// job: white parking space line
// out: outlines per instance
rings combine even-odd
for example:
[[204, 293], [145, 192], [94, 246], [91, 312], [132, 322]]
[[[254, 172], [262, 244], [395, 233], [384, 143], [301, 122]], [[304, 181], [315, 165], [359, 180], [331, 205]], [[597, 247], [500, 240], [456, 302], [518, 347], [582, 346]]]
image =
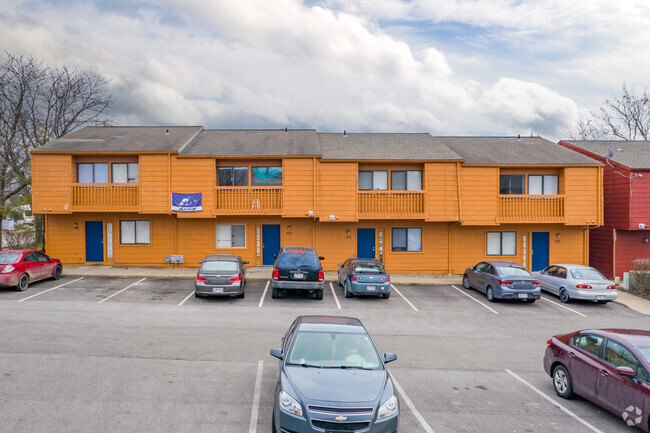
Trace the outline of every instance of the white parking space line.
[[587, 316], [575, 310], [560, 304], [550, 300], [544, 297], [540, 297], [540, 298], [557, 306], [560, 307], [564, 308], [570, 311], [583, 317], [585, 317]]
[[389, 371], [394, 385], [397, 390], [406, 404], [427, 433], [434, 433], [433, 429], [427, 423], [416, 408], [410, 399], [399, 384], [396, 379], [392, 372]]
[[409, 304], [416, 312], [419, 311], [401, 292], [392, 284], [390, 286]]
[[511, 371], [507, 369], [505, 369], [506, 372], [531, 389], [555, 406], [566, 413], [570, 416], [584, 425], [593, 431], [597, 433], [603, 433], [602, 431], [593, 426], [559, 403], [554, 400], [543, 392], [535, 387], [525, 380]]
[[254, 397], [252, 409], [251, 414], [251, 418], [250, 422], [249, 433], [256, 433], [258, 417], [261, 386], [263, 367], [263, 361], [259, 360], [258, 363], [257, 375], [256, 380], [254, 392]]
[[266, 285], [259, 303], [258, 308], [261, 308], [263, 304], [264, 299], [267, 292], [268, 286], [269, 288], [270, 281], [268, 281], [267, 280]]
[[30, 296], [19, 300], [18, 302], [22, 302], [47, 292], [57, 289], [66, 285], [80, 280], [84, 278], [85, 277], [81, 277], [74, 280], [64, 283], [60, 285], [43, 291]]
[[501, 313], [499, 313], [487, 305], [480, 301], [476, 299], [472, 296], [466, 293], [460, 289], [453, 285], [450, 287], [452, 287], [464, 295], [483, 306], [494, 313], [495, 314], [499, 315]]
[[192, 292], [184, 299], [178, 304], [178, 306], [182, 306], [195, 292], [193, 289]]
[[146, 278], [142, 278], [142, 279], [131, 284], [125, 288], [99, 301], [98, 303], [102, 303], [123, 292], [133, 286], [145, 280], [146, 280]]
[[341, 307], [341, 306], [339, 302], [333, 286], [331, 282], [329, 284], [333, 295], [336, 302], [337, 306], [340, 311]]

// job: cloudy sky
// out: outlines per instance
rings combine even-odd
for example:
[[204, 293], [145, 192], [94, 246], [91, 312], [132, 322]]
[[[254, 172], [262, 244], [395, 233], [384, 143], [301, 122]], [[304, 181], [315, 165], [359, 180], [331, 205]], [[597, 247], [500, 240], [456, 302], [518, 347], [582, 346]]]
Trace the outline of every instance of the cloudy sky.
[[122, 0], [0, 0], [0, 50], [33, 55], [52, 65], [63, 64], [92, 69], [107, 78], [116, 100], [115, 123], [126, 125], [201, 125], [210, 128], [315, 128], [322, 132], [429, 132], [436, 135], [539, 135], [555, 140], [566, 136], [578, 118], [598, 108], [604, 100], [619, 95], [623, 84], [640, 92], [650, 85], [650, 0], [167, 0], [134, 1]]

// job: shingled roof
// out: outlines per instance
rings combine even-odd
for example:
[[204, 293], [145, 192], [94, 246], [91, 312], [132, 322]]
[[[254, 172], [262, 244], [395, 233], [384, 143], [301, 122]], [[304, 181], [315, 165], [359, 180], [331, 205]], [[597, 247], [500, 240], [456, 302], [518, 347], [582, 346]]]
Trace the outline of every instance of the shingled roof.
[[609, 160], [632, 169], [650, 169], [650, 141], [636, 141], [614, 140], [595, 141], [573, 140], [563, 140], [563, 142], [590, 153], [602, 160], [608, 155], [608, 147], [613, 151], [614, 155]]
[[341, 133], [319, 133], [318, 138], [321, 144], [323, 160], [452, 160], [456, 161], [464, 159], [447, 146], [438, 142], [429, 133], [349, 133], [345, 135]]
[[314, 156], [320, 156], [321, 151], [317, 136], [316, 130], [288, 130], [285, 134], [285, 130], [205, 130], [180, 153], [185, 156]]
[[436, 141], [449, 147], [465, 159], [465, 165], [479, 164], [496, 165], [596, 165], [600, 163], [588, 157], [579, 154], [540, 137], [435, 137]]
[[198, 133], [203, 129], [199, 126], [160, 126], [140, 127], [107, 126], [99, 127], [89, 126], [43, 145], [32, 152], [60, 152], [64, 153], [85, 152], [165, 152], [176, 153]]

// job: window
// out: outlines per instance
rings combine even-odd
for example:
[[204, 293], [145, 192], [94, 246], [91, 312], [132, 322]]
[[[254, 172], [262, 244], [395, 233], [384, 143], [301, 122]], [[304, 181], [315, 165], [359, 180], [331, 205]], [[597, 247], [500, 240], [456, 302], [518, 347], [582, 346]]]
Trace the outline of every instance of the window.
[[589, 334], [582, 334], [576, 341], [577, 347], [597, 357], [599, 356], [600, 349], [603, 341], [603, 337], [598, 336]]
[[605, 353], [605, 361], [611, 364], [615, 367], [619, 367], [623, 366], [632, 368], [635, 372], [636, 376], [647, 381], [648, 379], [647, 373], [643, 367], [629, 349], [618, 343], [612, 340], [608, 340], [606, 344]]
[[251, 181], [251, 185], [256, 186], [282, 186], [282, 167], [251, 167], [252, 176]]
[[528, 175], [528, 195], [558, 195], [558, 175]]
[[516, 232], [487, 232], [487, 255], [516, 255]]
[[120, 244], [150, 244], [150, 221], [146, 220], [137, 220], [135, 221], [120, 221]]
[[109, 172], [108, 163], [77, 163], [78, 169], [78, 183], [109, 183]]
[[242, 167], [218, 167], [217, 172], [217, 182], [218, 186], [248, 186], [249, 182], [248, 175], [248, 166]]
[[511, 194], [524, 194], [524, 175], [500, 175], [500, 194], [504, 195]]
[[567, 272], [566, 268], [562, 267], [557, 267], [556, 271], [554, 276], [558, 278], [565, 279], [567, 278]]
[[388, 190], [388, 171], [375, 171], [359, 170], [359, 190]]
[[139, 183], [139, 176], [138, 163], [112, 163], [112, 183]]
[[246, 245], [246, 225], [229, 225], [217, 224], [217, 248], [244, 248]]
[[410, 190], [421, 191], [421, 171], [417, 170], [397, 170], [395, 171], [391, 171], [391, 190]]
[[396, 252], [405, 251], [422, 251], [422, 228], [392, 228], [392, 251]]

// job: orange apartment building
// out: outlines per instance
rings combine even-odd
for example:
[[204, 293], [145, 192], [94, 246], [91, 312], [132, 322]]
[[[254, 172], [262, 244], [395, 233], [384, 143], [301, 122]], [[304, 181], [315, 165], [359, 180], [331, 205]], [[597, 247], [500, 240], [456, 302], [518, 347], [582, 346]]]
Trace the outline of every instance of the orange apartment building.
[[[318, 133], [314, 130], [208, 130], [198, 127], [86, 127], [33, 151], [33, 212], [46, 214], [46, 252], [68, 264], [93, 264], [147, 266], [198, 266], [197, 261], [212, 253], [237, 253], [254, 265], [273, 265], [273, 256], [282, 245], [315, 246], [327, 271], [351, 256], [380, 258], [390, 272], [461, 273], [467, 267], [487, 258], [516, 261], [534, 270], [554, 262], [588, 263], [589, 229], [603, 224], [602, 163], [538, 137], [435, 137], [428, 134], [350, 134]], [[181, 261], [185, 264], [168, 264], [166, 260]]]

